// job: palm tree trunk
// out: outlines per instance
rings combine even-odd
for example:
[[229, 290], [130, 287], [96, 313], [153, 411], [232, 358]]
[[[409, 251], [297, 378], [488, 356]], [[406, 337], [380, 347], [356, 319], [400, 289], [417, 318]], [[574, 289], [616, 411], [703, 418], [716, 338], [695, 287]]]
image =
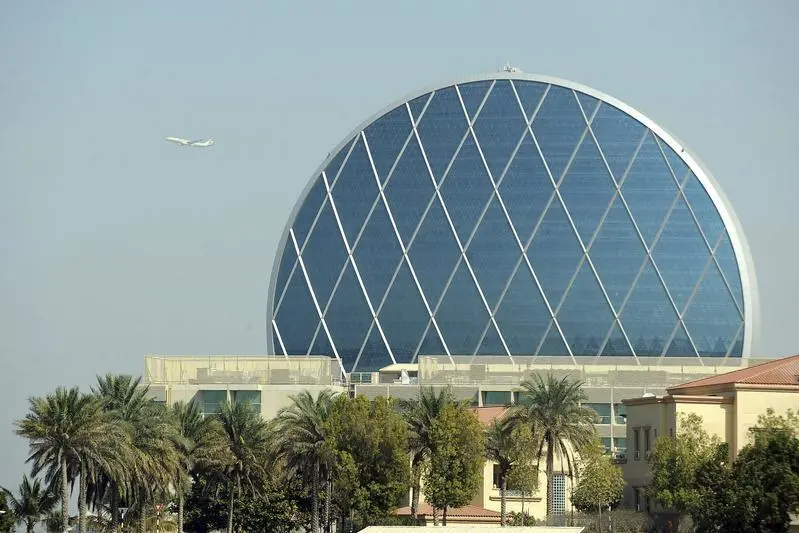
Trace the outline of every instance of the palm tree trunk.
[[314, 467], [312, 485], [312, 518], [311, 527], [312, 533], [319, 533], [319, 496], [320, 486], [319, 479], [320, 475], [319, 469], [319, 465], [315, 463]]
[[69, 526], [69, 511], [68, 507], [69, 503], [69, 481], [67, 477], [67, 464], [66, 459], [62, 456], [60, 465], [61, 475], [61, 513], [62, 531], [66, 531]]
[[183, 533], [184, 529], [184, 496], [183, 492], [179, 492], [178, 497], [178, 533]]
[[81, 461], [80, 469], [79, 492], [78, 499], [79, 521], [79, 533], [86, 533], [87, 529], [87, 503], [86, 498], [87, 484], [87, 469], [85, 463]]
[[500, 491], [501, 503], [501, 527], [506, 527], [506, 501], [507, 481], [506, 476], [503, 476], [501, 483]]
[[421, 470], [418, 459], [414, 458], [412, 462], [412, 474], [413, 478], [411, 504], [411, 518], [417, 519], [420, 495]]
[[120, 514], [119, 505], [120, 501], [118, 489], [115, 482], [111, 486], [111, 514], [112, 530], [116, 532], [119, 527], [120, 521]]
[[326, 486], [325, 514], [325, 522], [324, 529], [325, 533], [329, 533], [330, 529], [330, 501], [332, 497], [332, 484], [329, 471], [327, 475]]
[[552, 512], [554, 493], [553, 486], [554, 488], [554, 451], [553, 440], [551, 436], [547, 435], [546, 439], [547, 453], [546, 457], [547, 493], [546, 508], [547, 524], [551, 525]]
[[138, 527], [139, 533], [147, 533], [146, 527], [147, 511], [148, 498], [145, 490], [141, 488], [140, 493], [140, 517]]
[[235, 493], [236, 483], [232, 477], [229, 483], [229, 495], [228, 514], [228, 518], [227, 533], [233, 533], [233, 526], [234, 504]]
[[438, 509], [435, 507], [433, 507], [433, 512], [434, 526], [438, 526], [439, 525], [438, 514]]

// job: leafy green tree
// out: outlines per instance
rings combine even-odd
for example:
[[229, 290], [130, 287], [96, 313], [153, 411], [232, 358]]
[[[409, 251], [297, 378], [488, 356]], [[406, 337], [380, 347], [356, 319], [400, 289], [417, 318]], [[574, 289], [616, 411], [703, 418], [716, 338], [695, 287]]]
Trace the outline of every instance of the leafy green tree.
[[587, 398], [582, 389], [583, 385], [582, 381], [573, 381], [566, 377], [559, 379], [550, 374], [544, 379], [537, 373], [532, 380], [526, 380], [521, 383], [521, 402], [512, 408], [511, 416], [530, 426], [534, 434], [540, 437], [538, 448], [538, 457], [545, 455], [546, 461], [547, 489], [546, 509], [548, 520], [551, 515], [553, 502], [554, 462], [556, 457], [566, 464], [570, 477], [574, 474], [574, 452], [578, 453], [595, 441], [596, 435], [594, 424], [598, 418], [596, 412], [581, 405]]
[[446, 525], [448, 507], [456, 508], [468, 504], [476, 493], [482, 480], [485, 451], [485, 436], [483, 428], [476, 414], [468, 410], [461, 404], [449, 404], [444, 406], [439, 415], [433, 422], [430, 433], [431, 452], [424, 486], [425, 497], [434, 509], [443, 509], [443, 525]]
[[285, 463], [287, 475], [299, 475], [309, 484], [312, 495], [312, 519], [311, 528], [314, 533], [319, 532], [320, 516], [319, 508], [322, 479], [326, 479], [336, 459], [336, 453], [328, 437], [329, 429], [328, 420], [336, 393], [329, 390], [323, 390], [315, 397], [307, 390], [292, 397], [292, 405], [279, 411], [276, 420], [276, 433], [279, 437], [277, 444], [278, 457]]
[[614, 463], [611, 457], [605, 454], [603, 445], [598, 439], [593, 446], [589, 446], [584, 449], [578, 461], [579, 474], [577, 483], [572, 495], [572, 502], [578, 510], [586, 512], [598, 512], [598, 527], [602, 530], [602, 509], [617, 504], [621, 500], [626, 483], [621, 469]]
[[433, 423], [445, 406], [457, 403], [454, 395], [449, 388], [440, 389], [437, 393], [432, 387], [422, 387], [415, 398], [400, 400], [400, 408], [407, 423], [410, 431], [409, 448], [411, 459], [411, 488], [412, 492], [411, 503], [411, 517], [416, 520], [418, 512], [421, 478], [425, 464], [431, 453], [431, 439], [430, 435]]
[[509, 472], [507, 481], [509, 489], [521, 492], [522, 504], [521, 512], [516, 515], [513, 525], [517, 525], [516, 520], [520, 520], [520, 525], [532, 525], [533, 521], [528, 519], [524, 509], [527, 497], [531, 495], [538, 489], [539, 481], [539, 466], [538, 445], [541, 440], [539, 436], [535, 435], [529, 425], [523, 424], [517, 424], [512, 433], [513, 446], [509, 458], [512, 466]]
[[354, 513], [360, 526], [372, 524], [385, 517], [398, 506], [407, 492], [410, 476], [407, 452], [409, 431], [393, 400], [379, 397], [372, 401], [363, 396], [358, 396], [352, 399], [342, 395], [333, 402], [329, 419], [329, 435], [338, 454], [340, 467], [337, 472], [346, 482], [337, 484], [337, 500]]
[[502, 419], [494, 419], [486, 430], [486, 458], [490, 461], [496, 463], [498, 470], [500, 497], [500, 521], [503, 528], [506, 524], [506, 511], [507, 479], [513, 465], [512, 460], [512, 456], [515, 444], [513, 440], [513, 436], [514, 424], [512, 419], [504, 418]]
[[753, 441], [758, 435], [763, 433], [772, 434], [779, 431], [783, 431], [794, 437], [799, 437], [799, 416], [793, 409], [788, 409], [785, 415], [776, 415], [774, 408], [768, 408], [765, 414], [758, 416], [758, 423], [749, 430], [750, 437]]
[[272, 431], [269, 426], [248, 402], [223, 402], [217, 417], [224, 435], [229, 460], [225, 462], [216, 470], [222, 474], [222, 484], [226, 481], [229, 500], [228, 507], [227, 533], [233, 533], [234, 515], [234, 506], [236, 499], [245, 496], [256, 496], [260, 493], [259, 482], [268, 479], [271, 460]]
[[10, 512], [18, 523], [25, 523], [27, 533], [32, 533], [36, 525], [41, 521], [54, 509], [58, 502], [58, 498], [46, 487], [42, 487], [39, 478], [34, 478], [32, 483], [26, 474], [23, 478], [18, 490], [19, 497], [15, 496], [9, 489], [3, 488]]
[[652, 474], [652, 481], [647, 489], [648, 495], [656, 500], [666, 509], [672, 509], [682, 514], [689, 513], [701, 501], [700, 492], [696, 484], [696, 474], [698, 466], [713, 457], [720, 443], [718, 436], [712, 436], [704, 429], [701, 416], [692, 413], [687, 415], [680, 413], [676, 437], [661, 436], [657, 439], [652, 450], [649, 461]]
[[77, 387], [66, 389], [59, 387], [54, 394], [43, 397], [34, 397], [29, 400], [29, 411], [24, 419], [16, 421], [16, 433], [29, 440], [30, 455], [27, 461], [33, 463], [32, 474], [35, 476], [45, 471], [45, 479], [51, 486], [58, 484], [60, 491], [59, 496], [61, 503], [61, 526], [65, 529], [68, 525], [69, 517], [68, 508], [71, 483], [78, 477], [80, 481], [78, 502], [81, 529], [85, 531], [87, 510], [86, 493], [88, 478], [97, 470], [116, 470], [119, 463], [118, 451], [126, 447], [129, 437], [124, 430], [112, 422], [103, 410], [103, 404], [97, 397], [80, 393]]

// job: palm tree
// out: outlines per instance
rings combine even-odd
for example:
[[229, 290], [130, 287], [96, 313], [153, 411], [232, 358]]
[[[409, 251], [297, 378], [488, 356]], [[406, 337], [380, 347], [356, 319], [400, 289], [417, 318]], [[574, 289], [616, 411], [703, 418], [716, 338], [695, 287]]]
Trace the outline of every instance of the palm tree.
[[[277, 431], [280, 436], [278, 444], [278, 456], [286, 462], [288, 473], [302, 473], [306, 478], [310, 477], [312, 500], [312, 516], [311, 529], [313, 533], [318, 533], [320, 520], [319, 505], [320, 488], [323, 475], [329, 475], [335, 460], [335, 454], [328, 441], [326, 424], [329, 417], [336, 394], [329, 390], [324, 390], [315, 398], [307, 390], [292, 397], [292, 405], [279, 411], [276, 419]], [[328, 492], [326, 501], [329, 502], [331, 496]], [[326, 484], [329, 492], [330, 484]]]
[[220, 411], [217, 416], [224, 434], [228, 458], [221, 467], [220, 471], [226, 479], [229, 493], [228, 522], [227, 533], [233, 533], [234, 500], [236, 496], [244, 492], [256, 495], [260, 493], [260, 489], [268, 475], [268, 465], [270, 461], [271, 443], [271, 433], [269, 425], [261, 418], [259, 413], [247, 402], [225, 402], [220, 405]]
[[60, 387], [53, 394], [43, 397], [34, 397], [29, 400], [29, 412], [24, 419], [16, 421], [16, 433], [28, 439], [31, 454], [26, 461], [33, 463], [32, 475], [36, 476], [44, 470], [46, 482], [52, 486], [60, 485], [61, 514], [62, 524], [66, 529], [68, 522], [68, 507], [71, 483], [79, 476], [79, 517], [81, 530], [85, 531], [87, 508], [86, 494], [88, 481], [99, 469], [111, 470], [120, 463], [119, 446], [124, 447], [127, 435], [109, 418], [102, 408], [102, 402], [94, 396], [80, 393], [78, 386], [68, 390]]
[[411, 512], [412, 517], [416, 518], [418, 510], [422, 471], [422, 467], [431, 450], [430, 431], [434, 422], [446, 405], [457, 402], [450, 388], [443, 389], [436, 393], [433, 388], [421, 388], [416, 398], [409, 400], [401, 400], [400, 408], [409, 427], [411, 436], [409, 444], [411, 456], [412, 493]]
[[119, 523], [119, 506], [123, 497], [139, 518], [139, 530], [144, 531], [147, 507], [153, 499], [167, 496], [175, 472], [180, 468], [180, 455], [177, 450], [182, 440], [170, 418], [168, 410], [149, 396], [149, 387], [141, 385], [141, 378], [134, 378], [129, 375], [108, 375], [97, 378], [97, 387], [92, 390], [102, 400], [104, 408], [120, 427], [124, 427], [129, 435], [129, 446], [124, 447], [126, 469], [105, 469], [95, 492], [97, 500], [109, 495], [112, 527], [116, 528]]
[[34, 478], [32, 484], [27, 475], [23, 475], [22, 482], [19, 486], [19, 499], [7, 488], [2, 488], [8, 499], [8, 507], [18, 523], [25, 523], [27, 533], [33, 533], [36, 524], [43, 520], [55, 507], [58, 502], [58, 498], [52, 491], [42, 487], [38, 478]]
[[538, 447], [538, 461], [546, 453], [547, 498], [546, 503], [547, 520], [551, 517], [553, 502], [554, 459], [556, 454], [562, 462], [566, 462], [570, 478], [573, 477], [573, 452], [579, 452], [594, 442], [596, 431], [594, 424], [597, 420], [597, 412], [581, 405], [587, 398], [582, 389], [583, 383], [579, 381], [572, 381], [567, 377], [557, 379], [549, 373], [546, 379], [537, 374], [532, 379], [521, 382], [521, 402], [512, 407], [510, 415], [522, 423], [528, 424], [540, 440]]
[[494, 419], [486, 431], [486, 458], [496, 463], [499, 470], [500, 496], [501, 502], [501, 527], [506, 526], [506, 508], [507, 478], [513, 465], [514, 435], [515, 423], [514, 419], [505, 417], [501, 419]]
[[177, 530], [182, 533], [184, 525], [184, 513], [185, 495], [190, 489], [190, 473], [198, 466], [219, 467], [224, 464], [225, 442], [219, 419], [215, 417], [204, 417], [196, 401], [190, 401], [189, 403], [179, 402], [174, 404], [171, 410], [172, 422], [176, 428], [176, 432], [182, 438], [176, 443], [181, 459], [180, 468], [175, 472], [174, 486], [177, 493], [178, 513]]

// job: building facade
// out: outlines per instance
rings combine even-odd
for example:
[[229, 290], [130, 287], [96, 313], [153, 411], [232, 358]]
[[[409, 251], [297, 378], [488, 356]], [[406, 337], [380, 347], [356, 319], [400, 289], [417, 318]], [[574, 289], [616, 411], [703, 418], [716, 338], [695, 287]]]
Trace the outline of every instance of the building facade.
[[510, 71], [466, 79], [425, 89], [394, 103], [362, 124], [335, 149], [313, 175], [288, 221], [274, 266], [270, 286], [267, 324], [269, 353], [291, 356], [307, 354], [336, 356], [344, 372], [373, 371], [391, 364], [408, 364], [425, 355], [496, 357], [512, 361], [519, 356], [559, 356], [576, 364], [577, 358], [622, 356], [659, 361], [671, 357], [739, 358], [749, 356], [758, 321], [756, 281], [745, 238], [734, 214], [712, 177], [685, 146], [641, 113], [607, 95], [572, 82]]

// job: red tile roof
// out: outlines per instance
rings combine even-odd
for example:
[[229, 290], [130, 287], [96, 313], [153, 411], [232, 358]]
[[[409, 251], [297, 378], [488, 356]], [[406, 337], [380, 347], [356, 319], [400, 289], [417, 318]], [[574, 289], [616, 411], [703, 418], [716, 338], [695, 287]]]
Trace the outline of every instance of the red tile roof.
[[[451, 518], [496, 518], [500, 517], [500, 513], [496, 511], [490, 510], [474, 505], [468, 505], [460, 508], [451, 508], [447, 509], [447, 516]], [[434, 511], [428, 503], [419, 503], [418, 515], [432, 516]], [[406, 506], [398, 509], [395, 512], [396, 515], [407, 516], [411, 515], [410, 508]], [[439, 519], [441, 516], [441, 511], [439, 511]]]
[[767, 362], [726, 373], [700, 379], [668, 388], [669, 393], [675, 392], [680, 393], [689, 389], [739, 384], [790, 386], [799, 386], [799, 355]]
[[476, 413], [480, 421], [484, 426], [488, 427], [494, 419], [500, 419], [505, 416], [509, 408], [506, 406], [494, 406], [490, 407], [471, 407], [470, 410]]

